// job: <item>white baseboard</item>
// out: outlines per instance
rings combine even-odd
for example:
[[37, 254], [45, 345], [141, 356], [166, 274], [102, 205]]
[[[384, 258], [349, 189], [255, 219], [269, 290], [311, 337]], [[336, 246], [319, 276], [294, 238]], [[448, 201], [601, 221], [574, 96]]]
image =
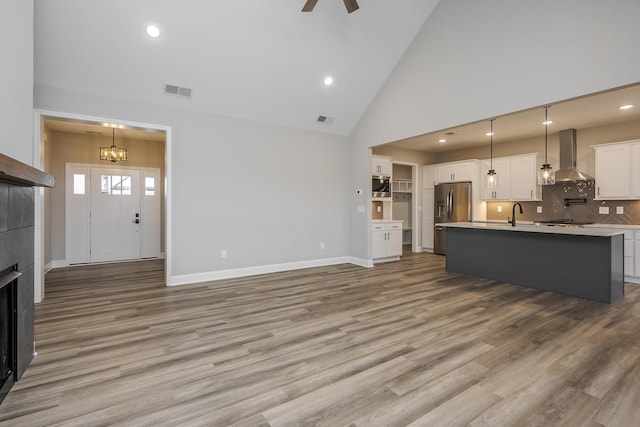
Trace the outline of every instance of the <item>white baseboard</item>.
[[636, 284], [640, 284], [640, 277], [625, 276], [624, 281], [630, 283]]
[[54, 260], [47, 264], [47, 266], [50, 266], [49, 270], [46, 271], [48, 271], [52, 269], [59, 268], [68, 267], [69, 265], [69, 263], [65, 260]]
[[279, 272], [307, 268], [341, 264], [350, 263], [350, 257], [338, 257], [333, 258], [294, 262], [233, 269], [207, 272], [192, 274], [176, 275], [169, 278], [167, 282], [167, 286], [176, 286], [197, 283], [250, 276], [255, 275]]
[[365, 259], [354, 257], [349, 257], [348, 260], [349, 263], [363, 267], [367, 268], [371, 268], [374, 267], [373, 261], [369, 259]]

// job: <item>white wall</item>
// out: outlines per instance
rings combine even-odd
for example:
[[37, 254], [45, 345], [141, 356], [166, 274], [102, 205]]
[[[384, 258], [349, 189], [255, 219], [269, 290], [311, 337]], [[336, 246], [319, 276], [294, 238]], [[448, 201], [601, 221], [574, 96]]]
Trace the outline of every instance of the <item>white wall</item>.
[[0, 153], [7, 155], [29, 165], [33, 165], [33, 144], [32, 140], [33, 124], [33, 17], [34, 6], [33, 0], [0, 0], [0, 51], [2, 55], [2, 64], [0, 68], [0, 82], [2, 82], [2, 94], [0, 98]]
[[[172, 196], [171, 237], [171, 270], [178, 283], [196, 278], [205, 279], [220, 271], [348, 256], [348, 140], [342, 137], [203, 114], [75, 92], [49, 87], [35, 86], [35, 107], [46, 110], [154, 124], [171, 127]], [[220, 250], [227, 250], [228, 258], [221, 259]], [[320, 249], [320, 242], [325, 242], [325, 249]]]
[[[541, 0], [533, 2], [506, 0], [483, 1], [447, 0], [439, 3], [361, 120], [352, 135], [352, 188], [366, 185], [368, 177], [368, 147], [532, 107], [636, 82], [640, 79], [640, 56], [636, 54], [640, 33], [637, 18], [640, 14], [640, 3], [636, 0], [591, 1], [577, 0]], [[351, 256], [368, 258], [369, 251], [367, 219], [371, 213], [360, 214], [355, 210], [361, 201], [355, 196], [351, 198]]]

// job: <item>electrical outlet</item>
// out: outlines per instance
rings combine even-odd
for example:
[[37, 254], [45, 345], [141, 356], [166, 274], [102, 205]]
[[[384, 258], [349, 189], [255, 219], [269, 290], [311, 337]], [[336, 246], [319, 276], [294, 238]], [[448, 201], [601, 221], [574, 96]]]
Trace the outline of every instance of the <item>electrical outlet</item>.
[[498, 213], [502, 213], [502, 206], [497, 206], [497, 211]]
[[378, 213], [382, 212], [382, 206], [377, 206], [377, 211]]
[[223, 259], [227, 257], [227, 251], [225, 250], [221, 250], [220, 255], [221, 258]]
[[617, 206], [616, 209], [616, 214], [624, 214], [624, 207], [622, 206]]
[[542, 213], [543, 209], [542, 210], [542, 206], [537, 206], [536, 211], [538, 213]]
[[599, 214], [609, 214], [609, 207], [607, 206], [600, 206], [599, 209]]

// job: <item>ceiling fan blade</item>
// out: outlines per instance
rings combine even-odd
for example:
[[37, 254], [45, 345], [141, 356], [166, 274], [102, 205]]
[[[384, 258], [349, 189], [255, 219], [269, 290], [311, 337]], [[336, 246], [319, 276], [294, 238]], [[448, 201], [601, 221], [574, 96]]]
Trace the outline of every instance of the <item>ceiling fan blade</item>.
[[344, 0], [344, 3], [349, 14], [359, 9], [359, 7], [356, 0]]
[[312, 12], [318, 0], [307, 0], [305, 4], [302, 9], [302, 12]]

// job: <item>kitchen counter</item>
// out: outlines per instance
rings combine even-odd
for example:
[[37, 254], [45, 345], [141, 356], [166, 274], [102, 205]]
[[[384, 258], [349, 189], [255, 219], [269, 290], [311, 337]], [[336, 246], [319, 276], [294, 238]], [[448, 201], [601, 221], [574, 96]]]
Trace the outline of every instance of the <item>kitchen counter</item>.
[[458, 222], [454, 223], [444, 223], [436, 224], [436, 226], [441, 226], [449, 228], [468, 228], [503, 231], [555, 234], [581, 235], [590, 236], [611, 236], [620, 234], [624, 234], [624, 230], [618, 229], [614, 227], [609, 227], [605, 225], [569, 226], [561, 226], [537, 225], [531, 222], [519, 224], [517, 221], [515, 228], [508, 223], [502, 222]]
[[624, 233], [622, 229], [591, 227], [565, 227], [525, 224], [514, 227], [507, 223], [462, 222], [438, 224], [447, 228], [446, 271], [472, 275], [606, 303], [612, 303], [624, 298]]

